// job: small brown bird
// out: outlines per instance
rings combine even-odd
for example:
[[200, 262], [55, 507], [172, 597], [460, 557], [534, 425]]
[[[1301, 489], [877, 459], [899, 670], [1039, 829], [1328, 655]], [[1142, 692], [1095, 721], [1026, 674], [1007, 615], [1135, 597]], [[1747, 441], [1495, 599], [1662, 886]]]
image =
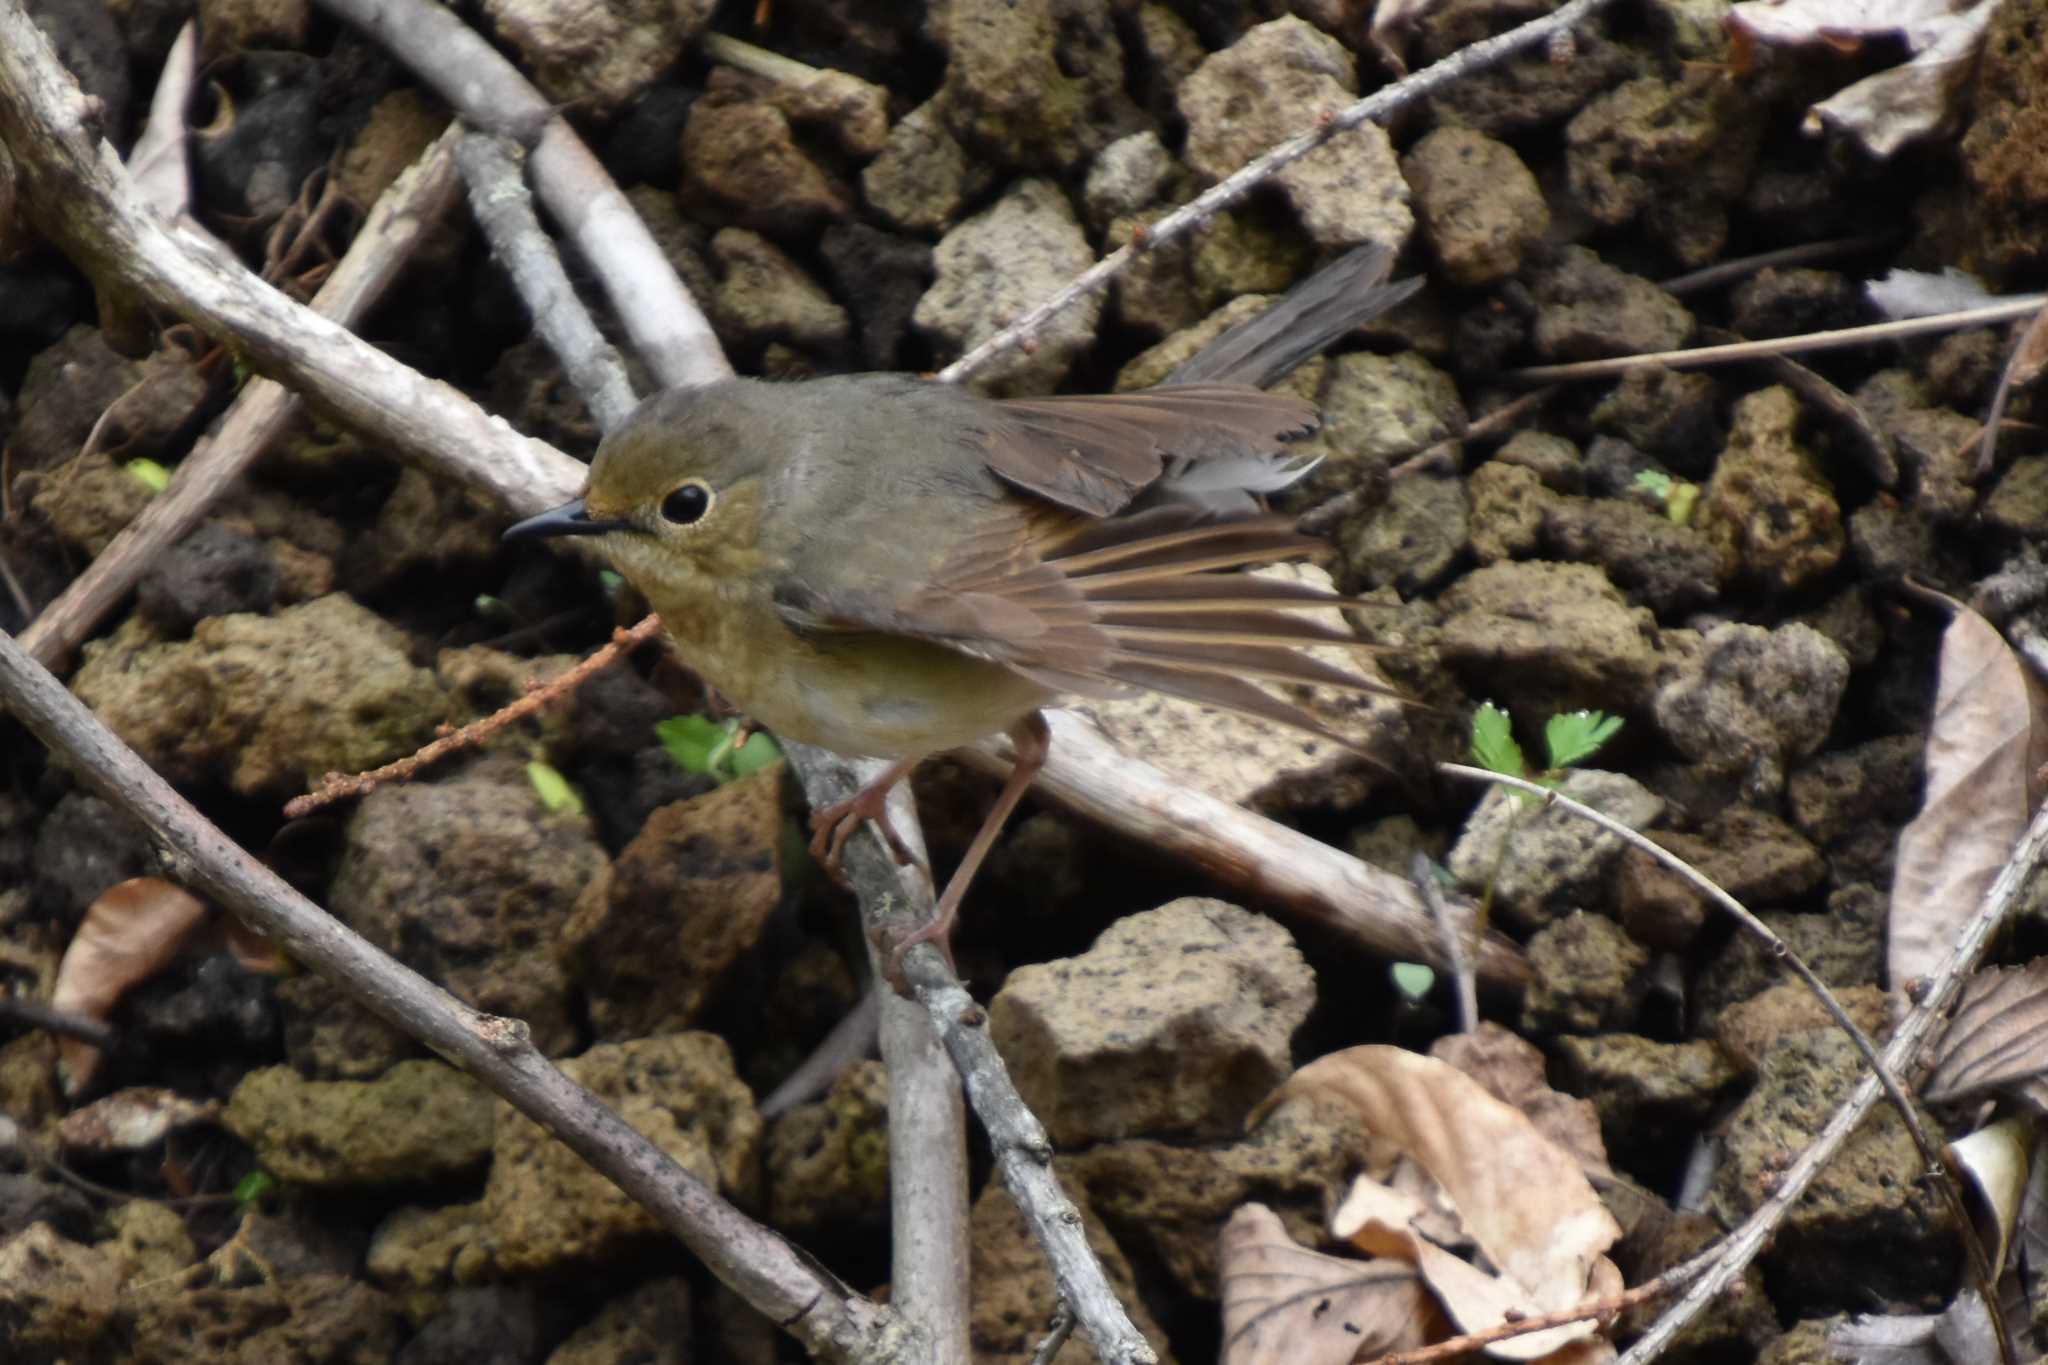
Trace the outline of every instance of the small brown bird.
[[1231, 571], [1314, 554], [1324, 547], [1261, 502], [1308, 471], [1283, 442], [1316, 426], [1314, 405], [1262, 388], [1420, 287], [1420, 280], [1385, 283], [1392, 255], [1372, 246], [1352, 253], [1210, 345], [1153, 389], [1113, 395], [1000, 400], [903, 375], [867, 374], [777, 384], [742, 378], [653, 396], [601, 443], [584, 496], [513, 526], [506, 538], [584, 535], [655, 607], [683, 660], [762, 725], [843, 754], [893, 759], [888, 771], [849, 801], [814, 812], [813, 852], [830, 865], [861, 819], [875, 819], [903, 857], [882, 813], [887, 791], [925, 756], [1007, 730], [1016, 742], [1016, 767], [926, 925], [894, 946], [893, 963], [915, 942], [945, 940], [969, 881], [1044, 759], [1049, 736], [1038, 709], [1064, 693], [1099, 697], [1146, 689], [1325, 733], [1305, 712], [1259, 688], [1258, 681], [1323, 683], [1373, 693], [1387, 688], [1301, 654], [1299, 646], [1354, 639], [1291, 613], [1343, 603], [1335, 594]]

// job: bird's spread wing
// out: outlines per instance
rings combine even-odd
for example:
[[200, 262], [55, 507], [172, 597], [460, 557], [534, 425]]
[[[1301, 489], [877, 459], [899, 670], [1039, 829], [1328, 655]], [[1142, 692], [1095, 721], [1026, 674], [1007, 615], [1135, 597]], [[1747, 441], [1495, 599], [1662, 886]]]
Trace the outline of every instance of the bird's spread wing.
[[789, 623], [801, 630], [877, 631], [912, 636], [987, 659], [1059, 691], [1101, 696], [1144, 689], [1253, 714], [1333, 738], [1297, 707], [1263, 690], [1257, 682], [1321, 684], [1392, 696], [1391, 688], [1300, 652], [1303, 645], [1334, 644], [1363, 648], [1354, 636], [1293, 614], [1301, 610], [1345, 605], [1351, 600], [1308, 586], [1254, 577], [1230, 570], [1312, 555], [1323, 547], [1277, 514], [1219, 522], [1195, 508], [1174, 504], [1102, 521], [1051, 507], [1018, 504], [987, 520], [956, 542], [934, 566], [928, 582], [888, 600], [873, 592], [805, 593], [794, 587], [778, 596]]
[[1228, 460], [1242, 464], [1252, 485], [1267, 468], [1291, 463], [1282, 448], [1286, 438], [1312, 430], [1318, 421], [1315, 406], [1299, 398], [1225, 382], [1164, 386], [1125, 394], [1016, 399], [997, 402], [984, 457], [988, 468], [1005, 482], [1076, 511], [1103, 518], [1121, 511], [1165, 477], [1211, 461]]

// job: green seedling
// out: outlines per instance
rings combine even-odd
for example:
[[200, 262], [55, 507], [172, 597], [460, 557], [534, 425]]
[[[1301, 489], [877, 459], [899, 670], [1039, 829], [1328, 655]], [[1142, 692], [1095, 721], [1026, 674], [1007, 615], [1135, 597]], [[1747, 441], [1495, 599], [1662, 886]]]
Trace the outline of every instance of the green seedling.
[[579, 815], [584, 812], [584, 803], [572, 785], [558, 769], [542, 761], [536, 760], [526, 764], [526, 771], [537, 795], [549, 813]]
[[756, 731], [738, 743], [739, 723], [736, 718], [718, 722], [700, 714], [674, 717], [656, 724], [655, 731], [673, 761], [686, 771], [708, 776], [721, 785], [772, 765], [783, 756], [778, 744], [765, 732]]
[[1406, 1000], [1412, 1003], [1419, 1003], [1427, 997], [1434, 985], [1436, 973], [1429, 965], [1412, 962], [1398, 962], [1391, 965], [1390, 975], [1394, 985]]
[[[1555, 786], [1562, 780], [1563, 770], [1596, 754], [1622, 728], [1622, 718], [1595, 711], [1583, 710], [1553, 715], [1545, 725], [1544, 738], [1548, 766], [1540, 772], [1530, 773], [1525, 755], [1512, 734], [1512, 718], [1503, 710], [1488, 700], [1473, 712], [1470, 750], [1479, 766], [1504, 775], [1534, 781], [1545, 786]], [[1473, 941], [1474, 952], [1490, 918], [1491, 902], [1509, 840], [1503, 837], [1480, 900]], [[1540, 799], [1525, 791], [1515, 790], [1511, 793], [1525, 810]], [[1510, 825], [1511, 832], [1522, 811], [1517, 810]]]
[[130, 476], [143, 485], [153, 494], [160, 494], [167, 489], [170, 478], [169, 471], [159, 462], [146, 458], [135, 458], [126, 462], [123, 467]]
[[1622, 718], [1596, 711], [1582, 710], [1555, 715], [1546, 723], [1544, 735], [1548, 764], [1542, 771], [1532, 774], [1522, 749], [1513, 737], [1511, 717], [1489, 700], [1476, 709], [1472, 723], [1471, 753], [1480, 765], [1492, 771], [1553, 786], [1560, 778], [1563, 769], [1582, 762], [1596, 753], [1622, 728]]
[[1678, 525], [1688, 525], [1693, 514], [1701, 491], [1698, 485], [1688, 481], [1676, 479], [1659, 470], [1642, 470], [1635, 475], [1634, 486], [1648, 493], [1662, 504], [1667, 519]]
[[246, 1211], [257, 1207], [278, 1188], [278, 1181], [267, 1171], [259, 1168], [249, 1172], [237, 1182], [230, 1195], [235, 1204]]

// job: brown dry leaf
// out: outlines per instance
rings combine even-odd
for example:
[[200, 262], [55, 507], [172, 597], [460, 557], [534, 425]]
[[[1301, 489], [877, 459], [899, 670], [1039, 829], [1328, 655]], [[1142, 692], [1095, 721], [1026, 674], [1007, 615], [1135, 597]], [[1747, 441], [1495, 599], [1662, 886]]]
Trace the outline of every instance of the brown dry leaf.
[[1490, 1094], [1524, 1113], [1540, 1132], [1577, 1157], [1583, 1170], [1597, 1177], [1611, 1174], [1597, 1113], [1590, 1100], [1556, 1091], [1548, 1082], [1545, 1058], [1541, 1051], [1520, 1036], [1492, 1021], [1483, 1021], [1469, 1032], [1444, 1036], [1432, 1045], [1428, 1054], [1455, 1067], [1482, 1085]]
[[1964, 986], [1957, 1008], [1936, 1044], [1932, 1071], [1921, 1090], [1925, 1099], [1936, 1104], [1965, 1100], [1997, 1090], [2023, 1099], [2048, 1115], [2048, 962], [2041, 957], [2023, 966], [1986, 968], [1974, 974]]
[[[109, 888], [92, 903], [60, 962], [50, 1001], [52, 1007], [104, 1022], [126, 990], [155, 974], [174, 958], [206, 915], [206, 905], [180, 888], [158, 878], [134, 878]], [[76, 1094], [89, 1084], [102, 1056], [97, 1048], [66, 1037], [58, 1042], [60, 1079], [67, 1094]]]
[[1278, 1217], [1262, 1205], [1248, 1203], [1234, 1212], [1219, 1237], [1225, 1335], [1223, 1365], [1331, 1365], [1421, 1346], [1442, 1333], [1443, 1323], [1435, 1304], [1410, 1264], [1390, 1259], [1366, 1261], [1329, 1256], [1300, 1246], [1289, 1237]]
[[1895, 992], [1937, 971], [1947, 958], [1957, 936], [2008, 859], [2039, 797], [2033, 778], [2048, 756], [2048, 714], [2041, 689], [1995, 628], [1979, 614], [1958, 603], [1943, 638], [1936, 703], [1926, 748], [1926, 779], [1922, 810], [1899, 835], [1889, 914], [1889, 983]]
[[[1510, 1312], [1533, 1316], [1575, 1307], [1587, 1300], [1592, 1277], [1610, 1275], [1603, 1254], [1621, 1232], [1585, 1177], [1575, 1156], [1542, 1134], [1523, 1113], [1489, 1094], [1480, 1084], [1445, 1062], [1391, 1047], [1362, 1045], [1321, 1059], [1295, 1073], [1267, 1104], [1286, 1096], [1305, 1095], [1341, 1100], [1355, 1111], [1370, 1131], [1393, 1142], [1431, 1175], [1498, 1276], [1476, 1268], [1418, 1236], [1410, 1241], [1424, 1275], [1462, 1331], [1482, 1330], [1507, 1322]], [[1514, 1359], [1531, 1359], [1596, 1332], [1590, 1322], [1500, 1343], [1488, 1352]]]

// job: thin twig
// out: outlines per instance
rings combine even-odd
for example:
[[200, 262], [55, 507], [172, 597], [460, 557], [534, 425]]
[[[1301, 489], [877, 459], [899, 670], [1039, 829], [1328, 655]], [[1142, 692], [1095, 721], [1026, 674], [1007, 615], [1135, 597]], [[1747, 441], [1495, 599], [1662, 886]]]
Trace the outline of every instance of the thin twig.
[[[58, 666], [132, 590], [164, 550], [188, 534], [235, 485], [240, 476], [303, 411], [303, 400], [269, 378], [257, 377], [241, 388], [214, 434], [180, 462], [166, 491], [154, 498], [32, 622], [21, 637], [22, 646], [47, 666]], [[386, 190], [310, 307], [344, 325], [355, 323], [375, 305], [413, 255], [420, 241], [455, 201], [452, 133], [438, 140]]]
[[300, 819], [335, 801], [368, 794], [387, 781], [408, 780], [420, 770], [451, 753], [480, 745], [493, 735], [574, 691], [582, 682], [660, 632], [660, 617], [651, 613], [629, 628], [615, 629], [611, 640], [562, 674], [480, 720], [443, 735], [410, 755], [371, 771], [355, 774], [327, 773], [312, 791], [288, 801], [283, 810], [288, 819]]
[[513, 278], [519, 296], [526, 303], [535, 328], [563, 367], [564, 375], [604, 432], [615, 428], [636, 404], [623, 359], [598, 330], [579, 300], [556, 251], [541, 227], [509, 143], [488, 133], [465, 134], [456, 151], [472, 211], [490, 243], [493, 255]]
[[[1739, 1276], [1768, 1243], [1780, 1221], [1862, 1123], [1883, 1090], [1875, 1072], [1864, 1079], [1809, 1146], [1793, 1161], [1758, 1208], [1724, 1239], [1714, 1263], [1615, 1365], [1650, 1365], [1678, 1333]], [[1959, 934], [1950, 957], [1895, 1032], [1883, 1055], [1888, 1067], [1895, 1072], [1913, 1066], [1935, 1030], [1942, 1025], [1966, 978], [1977, 967], [2048, 850], [2048, 803], [2042, 803], [2006, 865]]]
[[681, 287], [650, 230], [594, 156], [550, 102], [509, 61], [449, 7], [420, 0], [320, 0], [324, 8], [360, 28], [411, 69], [474, 128], [511, 139], [529, 150], [529, 171], [544, 204], [595, 271], [638, 352], [665, 387], [708, 383], [733, 373], [698, 303]]
[[[1053, 1148], [1043, 1126], [1023, 1101], [989, 1035], [987, 1014], [953, 975], [942, 954], [929, 944], [918, 944], [904, 957], [903, 974], [963, 1082], [970, 1105], [987, 1133], [998, 1174], [1051, 1267], [1061, 1300], [1073, 1312], [1100, 1361], [1134, 1364], [1157, 1359], [1110, 1288], [1100, 1262], [1089, 1249], [1082, 1220], [1062, 1190], [1051, 1166]], [[870, 944], [892, 942], [930, 918], [929, 878], [905, 886], [882, 840], [870, 832], [846, 846], [846, 868], [859, 891]], [[849, 798], [864, 780], [855, 765], [826, 751], [785, 741], [784, 745], [815, 809]], [[916, 1219], [932, 1217], [926, 1210], [898, 1223], [896, 1237], [923, 1236]], [[890, 799], [908, 804], [908, 793], [900, 785]], [[902, 833], [903, 822], [892, 806], [891, 819]]]
[[1624, 823], [1551, 787], [1488, 769], [1445, 762], [1437, 770], [1451, 776], [1508, 787], [1538, 797], [1547, 805], [1556, 805], [1610, 833], [1688, 881], [1721, 908], [1801, 978], [1839, 1028], [1846, 1033], [1879, 1077], [1930, 1170], [1941, 1165], [1940, 1146], [1925, 1132], [1909, 1098], [1882, 1062], [1877, 1046], [1854, 1021], [1834, 995], [1790, 945], [1717, 884], [1682, 859]]
[[1675, 296], [1704, 291], [1724, 284], [1746, 279], [1764, 270], [1806, 265], [1856, 255], [1895, 243], [1897, 233], [1881, 233], [1808, 242], [1729, 260], [1659, 282], [1659, 288]]
[[1476, 995], [1476, 978], [1464, 951], [1465, 933], [1453, 919], [1437, 878], [1435, 865], [1426, 853], [1417, 848], [1410, 861], [1410, 877], [1419, 895], [1439, 928], [1458, 1006], [1459, 1030], [1468, 1033], [1475, 1029], [1480, 1018]]
[[1755, 360], [1759, 358], [1860, 345], [1995, 324], [2030, 315], [2039, 309], [2048, 296], [2032, 295], [1956, 312], [1762, 340], [1570, 363], [1528, 367], [1507, 371], [1498, 377], [1512, 382], [1551, 383], [1618, 376], [1648, 366], [1682, 369]]
[[1530, 1317], [1450, 1338], [1426, 1347], [1372, 1357], [1363, 1365], [1425, 1365], [1478, 1351], [1494, 1343], [1579, 1322], [1597, 1320], [1606, 1323], [1634, 1306], [1665, 1296], [1705, 1272], [1712, 1262], [1711, 1254], [1700, 1255], [1634, 1288], [1569, 1309]]
[[1281, 169], [1346, 132], [1389, 116], [1460, 80], [1554, 36], [1568, 33], [1613, 0], [1571, 0], [1551, 13], [1463, 49], [1402, 80], [1385, 87], [1318, 122], [1311, 129], [1273, 147], [1191, 201], [1149, 225], [1144, 236], [1110, 254], [1052, 296], [942, 370], [937, 378], [960, 383], [1004, 353], [1029, 343], [1057, 315], [1083, 297], [1100, 292], [1143, 251], [1166, 246], [1196, 231], [1225, 209], [1242, 200]]
[[0, 1018], [38, 1028], [55, 1035], [67, 1036], [82, 1041], [102, 1050], [112, 1050], [120, 1046], [121, 1036], [110, 1024], [93, 1017], [12, 996], [0, 996]]
[[[1962, 1176], [1949, 1159], [1946, 1148], [1926, 1131], [1914, 1106], [1873, 1041], [1854, 1022], [1825, 983], [1786, 942], [1731, 895], [1684, 860], [1623, 823], [1550, 787], [1485, 769], [1444, 762], [1438, 769], [1449, 775], [1497, 783], [1542, 797], [1546, 804], [1556, 804], [1616, 836], [1669, 869], [1703, 892], [1792, 969], [1861, 1053], [1901, 1119], [1926, 1170], [1932, 1176], [1963, 1244], [1978, 1290], [1994, 1303], [1997, 1271], [1969, 1213]], [[2010, 1347], [2001, 1350], [2002, 1359], [2011, 1365]]]

